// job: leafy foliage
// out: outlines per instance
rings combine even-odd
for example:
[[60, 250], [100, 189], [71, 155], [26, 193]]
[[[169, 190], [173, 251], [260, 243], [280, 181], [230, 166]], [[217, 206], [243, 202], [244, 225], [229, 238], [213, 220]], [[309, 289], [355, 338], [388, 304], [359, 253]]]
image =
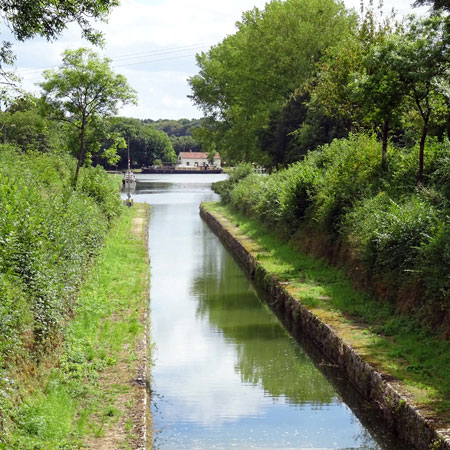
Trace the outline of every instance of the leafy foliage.
[[[176, 161], [176, 155], [171, 140], [165, 132], [158, 130], [152, 125], [144, 122], [138, 119], [118, 117], [115, 117], [108, 120], [108, 126], [110, 133], [116, 134], [120, 136], [129, 144], [131, 164], [134, 167], [151, 166], [155, 160], [159, 159], [167, 163], [172, 163]], [[127, 168], [127, 149], [123, 148], [118, 151], [119, 160], [118, 166], [122, 168]]]
[[267, 3], [264, 11], [256, 8], [243, 14], [241, 22], [237, 23], [237, 32], [231, 35], [205, 53], [196, 56], [200, 72], [189, 80], [194, 102], [200, 106], [213, 125], [205, 129], [214, 135], [218, 151], [231, 161], [247, 160], [265, 162], [265, 155], [260, 151], [258, 137], [265, 129], [273, 112], [279, 109], [294, 91], [315, 73], [315, 66], [325, 49], [345, 37], [355, 22], [354, 16], [333, 0], [310, 1], [306, 0], [289, 0], [284, 2], [274, 1]]
[[92, 19], [105, 19], [111, 8], [118, 5], [118, 0], [76, 0], [69, 2], [64, 2], [57, 5], [51, 0], [47, 0], [36, 2], [32, 0], [26, 0], [19, 3], [9, 0], [3, 0], [0, 5], [1, 15], [12, 32], [15, 38], [21, 41], [37, 36], [41, 36], [51, 40], [57, 38], [66, 27], [68, 23], [77, 22], [83, 31], [85, 37], [94, 42], [98, 42], [101, 35], [93, 30], [88, 21]]
[[[102, 34], [94, 29], [90, 23], [91, 20], [105, 20], [111, 9], [119, 4], [118, 0], [73, 0], [56, 4], [53, 0], [41, 0], [37, 2], [33, 0], [1, 0], [0, 5], [0, 16], [5, 24], [9, 29], [15, 39], [22, 41], [38, 36], [51, 40], [58, 38], [69, 23], [76, 22], [80, 27], [84, 37], [94, 44], [100, 44], [102, 40]], [[5, 41], [0, 48], [0, 75], [4, 80], [1, 84], [12, 86], [18, 81], [15, 74], [4, 69], [4, 65], [12, 65], [15, 59], [12, 49], [12, 43]]]
[[281, 167], [299, 160], [306, 155], [308, 151], [326, 143], [330, 143], [333, 139], [348, 136], [349, 126], [337, 115], [327, 113], [323, 105], [315, 94], [311, 95], [308, 87], [294, 92], [279, 111], [274, 112], [267, 128], [262, 135], [260, 139], [261, 148], [270, 156], [270, 166]]
[[303, 161], [269, 175], [250, 174], [236, 182], [222, 182], [222, 201], [231, 205], [235, 210], [260, 221], [272, 229], [277, 229], [284, 237], [290, 237], [319, 232], [322, 239], [324, 235], [329, 237], [328, 245], [343, 245], [357, 261], [358, 273], [375, 286], [384, 285], [384, 295], [395, 302], [409, 286], [409, 299], [419, 310], [427, 305], [433, 305], [434, 314], [443, 315], [435, 311], [447, 311], [450, 299], [450, 278], [445, 274], [450, 273], [450, 248], [447, 244], [449, 233], [448, 218], [450, 214], [449, 185], [449, 161], [450, 143], [428, 142], [429, 151], [425, 159], [424, 184], [420, 188], [416, 187], [416, 163], [420, 148], [406, 149], [390, 148], [387, 161], [390, 171], [383, 170], [377, 139], [374, 135], [354, 134], [347, 139], [336, 140], [307, 155]]
[[14, 144], [21, 148], [23, 151], [34, 150], [45, 152], [58, 149], [65, 148], [63, 133], [63, 127], [45, 117], [42, 113], [42, 105], [39, 100], [31, 96], [25, 96], [17, 99], [8, 106], [5, 112], [1, 113], [0, 118], [2, 142]]
[[245, 178], [251, 174], [254, 170], [253, 165], [249, 163], [242, 163], [233, 168], [229, 173], [229, 178], [225, 180], [213, 183], [212, 189], [221, 196], [224, 203], [228, 203], [230, 200], [230, 193], [237, 183]]
[[450, 7], [447, 0], [416, 0], [413, 6], [431, 5], [434, 11], [446, 10], [447, 12], [450, 8]]
[[[74, 192], [70, 181], [76, 162], [68, 155], [52, 153], [21, 153], [11, 147], [2, 145], [0, 155], [0, 255], [0, 390], [3, 395], [11, 387], [3, 372], [11, 363], [26, 359], [37, 361], [59, 341], [63, 333], [67, 318], [72, 312], [75, 305], [76, 292], [91, 258], [97, 254], [109, 224], [119, 213], [118, 185], [101, 169], [83, 168], [80, 173], [80, 184]], [[7, 400], [0, 402], [0, 437], [3, 415], [8, 405]]]
[[49, 106], [52, 116], [57, 120], [68, 123], [75, 128], [77, 135], [77, 144], [73, 150], [77, 158], [77, 164], [73, 183], [76, 187], [80, 167], [84, 164], [86, 158], [94, 149], [87, 148], [88, 134], [97, 128], [96, 125], [100, 119], [116, 114], [119, 104], [124, 104], [136, 102], [136, 93], [128, 84], [124, 76], [113, 73], [110, 67], [110, 61], [105, 58], [101, 59], [94, 51], [84, 48], [76, 50], [66, 50], [63, 54], [63, 61], [61, 67], [55, 71], [49, 70], [44, 73], [45, 81], [40, 84], [43, 90], [45, 102]]
[[201, 127], [204, 120], [202, 119], [193, 119], [191, 120], [183, 118], [178, 120], [172, 120], [162, 119], [154, 121], [152, 120], [144, 120], [144, 122], [153, 125], [156, 129], [167, 133], [172, 143], [174, 149], [177, 155], [181, 152], [190, 151], [202, 151], [202, 145], [194, 136], [195, 130]]

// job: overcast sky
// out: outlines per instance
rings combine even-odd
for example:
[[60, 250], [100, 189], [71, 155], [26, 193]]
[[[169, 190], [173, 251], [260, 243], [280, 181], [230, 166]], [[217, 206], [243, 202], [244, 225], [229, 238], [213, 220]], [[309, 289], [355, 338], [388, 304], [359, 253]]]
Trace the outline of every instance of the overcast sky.
[[[115, 71], [126, 76], [132, 87], [138, 91], [139, 106], [126, 107], [120, 111], [121, 115], [132, 117], [156, 119], [163, 118], [172, 119], [201, 117], [201, 113], [187, 97], [190, 92], [186, 79], [198, 72], [195, 63], [195, 54], [223, 40], [225, 36], [235, 32], [235, 22], [240, 20], [242, 12], [256, 7], [263, 8], [267, 0], [189, 0], [121, 0], [121, 6], [114, 9], [107, 24], [96, 24], [104, 33], [106, 45], [99, 53], [110, 58]], [[58, 41], [51, 43], [40, 40], [35, 40], [16, 44], [13, 49], [17, 55], [17, 69], [23, 80], [23, 87], [30, 91], [39, 92], [34, 84], [41, 80], [41, 73], [46, 68], [57, 67], [61, 60], [61, 52], [67, 48], [74, 49], [88, 44], [80, 38], [78, 27], [70, 27]], [[394, 7], [402, 15], [419, 11], [411, 7], [412, 0], [384, 0], [384, 8], [387, 12]], [[359, 9], [360, 0], [344, 0], [347, 6]], [[8, 37], [5, 33], [2, 38]]]

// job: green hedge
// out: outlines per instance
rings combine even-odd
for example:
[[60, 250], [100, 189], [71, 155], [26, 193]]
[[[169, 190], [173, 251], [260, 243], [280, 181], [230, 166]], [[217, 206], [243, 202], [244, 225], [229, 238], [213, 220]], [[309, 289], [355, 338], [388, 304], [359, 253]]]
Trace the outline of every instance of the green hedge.
[[381, 167], [381, 145], [374, 136], [355, 134], [346, 139], [337, 140], [307, 155], [304, 160], [270, 175], [248, 174], [237, 182], [233, 180], [223, 182], [221, 188], [226, 194], [221, 200], [241, 212], [279, 230], [282, 235], [292, 236], [299, 230], [319, 230], [330, 237], [330, 242], [348, 247], [361, 263], [361, 270], [367, 281], [386, 282], [394, 297], [408, 286], [418, 290], [410, 295], [420, 297], [420, 306], [432, 303], [440, 311], [449, 307], [450, 294], [450, 143], [431, 141], [427, 144], [424, 184], [417, 186], [418, 148], [388, 148], [388, 170]]
[[[7, 379], [1, 374], [19, 360], [25, 358], [36, 361], [55, 343], [60, 340], [67, 320], [73, 312], [76, 302], [76, 293], [91, 258], [98, 253], [109, 224], [120, 211], [120, 198], [117, 184], [102, 169], [82, 168], [79, 187], [74, 191], [71, 184], [76, 162], [71, 157], [59, 154], [22, 153], [4, 144], [0, 149], [0, 382], [0, 391], [4, 396]], [[1, 431], [2, 408], [0, 405], [0, 435]]]

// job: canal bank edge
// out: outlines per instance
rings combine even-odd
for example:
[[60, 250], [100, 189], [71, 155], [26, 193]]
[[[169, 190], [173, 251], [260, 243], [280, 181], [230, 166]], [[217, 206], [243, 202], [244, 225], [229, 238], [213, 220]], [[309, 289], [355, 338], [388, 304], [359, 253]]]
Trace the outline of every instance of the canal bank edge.
[[216, 212], [207, 210], [204, 205], [200, 205], [200, 214], [202, 218], [220, 239], [228, 250], [234, 255], [247, 274], [267, 295], [271, 299], [270, 306], [282, 319], [284, 325], [292, 335], [297, 337], [301, 335], [312, 341], [319, 350], [342, 369], [353, 384], [366, 400], [377, 406], [382, 416], [393, 428], [400, 437], [418, 450], [450, 450], [450, 439], [448, 433], [435, 429], [433, 421], [425, 417], [403, 396], [387, 381], [387, 376], [377, 371], [370, 365], [328, 325], [309, 310], [297, 299], [290, 294], [276, 278], [265, 270], [252, 252], [248, 250], [240, 238], [233, 233], [231, 224], [227, 224], [227, 220]]
[[[150, 405], [150, 381], [151, 377], [150, 370], [151, 349], [150, 332], [150, 274], [148, 274], [145, 285], [146, 292], [144, 297], [145, 303], [142, 307], [141, 318], [141, 322], [143, 326], [143, 333], [138, 340], [136, 347], [138, 364], [135, 368], [135, 377], [132, 382], [137, 396], [137, 407], [133, 419], [137, 429], [138, 443], [136, 450], [148, 450], [152, 448], [152, 421]], [[134, 206], [139, 209], [139, 212], [132, 222], [131, 234], [137, 238], [141, 239], [144, 247], [148, 263], [150, 265], [148, 249], [150, 210], [149, 204], [138, 203]]]
[[[93, 436], [86, 443], [87, 447], [99, 450], [109, 450], [117, 448], [127, 448], [134, 450], [148, 450], [152, 448], [152, 420], [150, 406], [150, 351], [151, 347], [150, 336], [149, 299], [150, 291], [149, 287], [150, 275], [147, 269], [146, 275], [142, 274], [141, 287], [136, 294], [135, 305], [128, 311], [117, 311], [117, 319], [121, 319], [129, 314], [133, 315], [136, 311], [141, 328], [137, 335], [133, 339], [134, 343], [125, 345], [120, 351], [116, 363], [102, 372], [98, 384], [98, 389], [105, 391], [117, 391], [114, 407], [119, 411], [119, 420], [113, 421], [104, 432], [97, 436]], [[148, 233], [150, 217], [150, 209], [147, 203], [135, 203], [132, 209], [133, 214], [128, 232], [131, 240], [142, 246], [145, 252], [146, 264], [149, 267], [148, 242]], [[113, 316], [109, 320], [115, 321]]]
[[[140, 316], [140, 320], [144, 330], [137, 340], [136, 347], [137, 358], [136, 363], [132, 368], [131, 376], [135, 377], [131, 381], [135, 398], [135, 407], [131, 414], [130, 418], [134, 424], [135, 433], [137, 437], [135, 450], [148, 450], [152, 448], [152, 421], [150, 405], [150, 351], [151, 347], [150, 336], [150, 285], [150, 275], [148, 274], [145, 285], [145, 289], [144, 302]], [[138, 211], [132, 221], [131, 235], [142, 241], [148, 263], [149, 264], [148, 244], [149, 234], [150, 209], [149, 205], [142, 203], [137, 203], [133, 205]]]

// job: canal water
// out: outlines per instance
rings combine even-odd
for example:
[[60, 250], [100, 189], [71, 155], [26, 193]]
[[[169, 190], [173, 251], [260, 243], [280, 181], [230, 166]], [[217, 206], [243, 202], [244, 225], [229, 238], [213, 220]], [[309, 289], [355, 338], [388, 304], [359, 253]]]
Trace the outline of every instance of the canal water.
[[154, 421], [154, 449], [378, 449], [397, 450], [405, 448], [383, 429], [354, 394], [347, 392], [348, 385], [338, 373], [324, 374], [325, 364], [294, 341], [267, 306], [260, 300], [254, 288], [233, 259], [199, 216], [199, 203], [218, 199], [209, 187], [212, 181], [223, 179], [223, 175], [140, 175], [134, 200], [138, 202], [147, 202], [152, 206], [149, 236], [149, 248], [151, 264], [151, 335], [153, 344], [152, 391], [152, 410]]

